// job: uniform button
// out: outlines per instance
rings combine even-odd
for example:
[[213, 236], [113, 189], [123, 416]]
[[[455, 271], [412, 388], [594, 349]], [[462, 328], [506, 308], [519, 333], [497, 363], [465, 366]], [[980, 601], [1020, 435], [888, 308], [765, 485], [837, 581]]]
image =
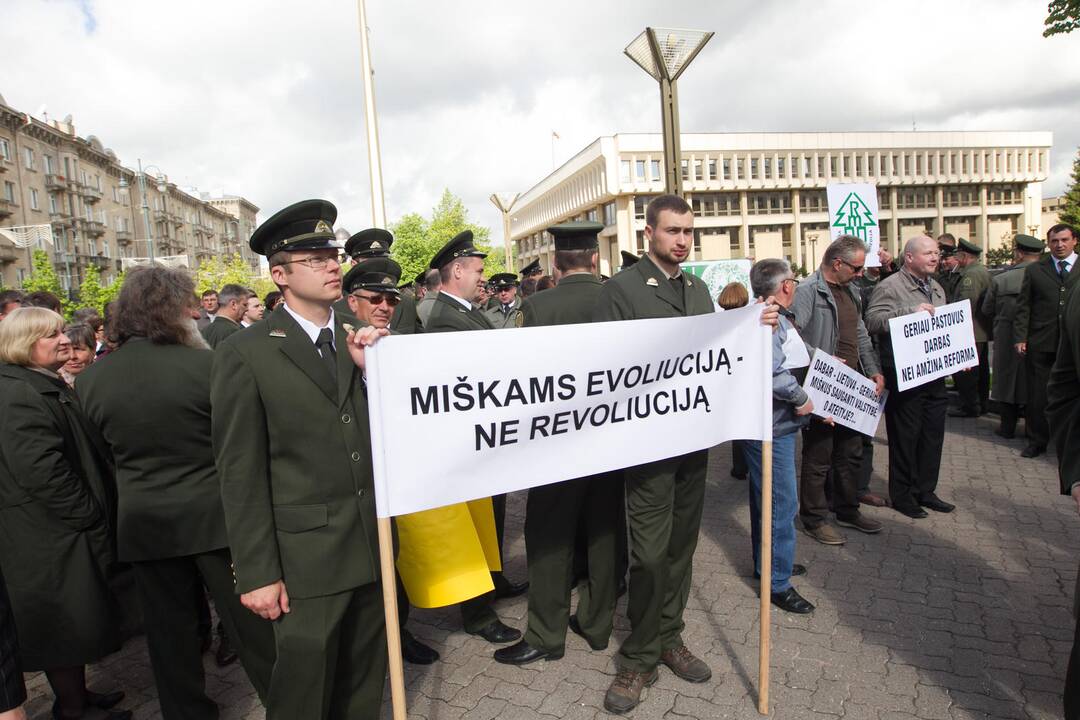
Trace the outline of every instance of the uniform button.
[[364, 489], [360, 489], [359, 491], [358, 489], [358, 497], [363, 498], [365, 494], [365, 493]]
[[361, 459], [361, 455], [358, 451], [354, 451], [351, 455], [352, 460], [357, 462]]
[[347, 414], [342, 414], [341, 419], [342, 423], [347, 424], [351, 422], [351, 417]]

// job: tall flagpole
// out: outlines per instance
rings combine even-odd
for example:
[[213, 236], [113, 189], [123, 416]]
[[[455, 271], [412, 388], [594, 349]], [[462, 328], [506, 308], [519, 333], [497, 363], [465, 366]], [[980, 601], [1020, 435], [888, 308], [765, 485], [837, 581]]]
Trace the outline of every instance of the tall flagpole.
[[[383, 590], [393, 720], [406, 720], [407, 715], [400, 631], [398, 617], [391, 523], [390, 518], [378, 518], [378, 529], [381, 578]], [[357, 0], [360, 34], [367, 150], [371, 191], [372, 223], [374, 227], [386, 228], [386, 217], [374, 91], [374, 80], [371, 59], [365, 0]]]
[[374, 227], [386, 228], [386, 215], [382, 176], [377, 119], [374, 90], [374, 76], [371, 59], [369, 36], [365, 4], [365, 0], [357, 0], [361, 41], [361, 47], [366, 135], [372, 207], [372, 218]]

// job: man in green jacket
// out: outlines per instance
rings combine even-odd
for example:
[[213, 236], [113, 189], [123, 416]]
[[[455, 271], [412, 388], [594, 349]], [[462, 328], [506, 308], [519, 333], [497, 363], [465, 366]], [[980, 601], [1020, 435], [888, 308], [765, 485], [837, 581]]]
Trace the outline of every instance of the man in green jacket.
[[[389, 258], [394, 237], [390, 232], [381, 228], [368, 228], [353, 235], [345, 242], [344, 251], [356, 264], [372, 258]], [[411, 292], [399, 292], [400, 301], [394, 308], [390, 328], [394, 333], [411, 334], [422, 332], [423, 326], [417, 316], [417, 300]], [[335, 312], [349, 313], [347, 299], [343, 298], [334, 305]]]
[[956, 255], [959, 279], [950, 301], [958, 302], [966, 299], [970, 301], [974, 333], [979, 362], [978, 367], [955, 373], [953, 379], [959, 395], [960, 407], [948, 410], [951, 417], [976, 417], [987, 412], [989, 399], [990, 369], [988, 361], [988, 342], [990, 337], [988, 323], [982, 312], [982, 297], [990, 285], [991, 278], [987, 269], [980, 261], [982, 248], [962, 238], [958, 242]]
[[268, 691], [267, 720], [379, 718], [387, 660], [367, 406], [362, 374], [363, 348], [388, 332], [381, 328], [345, 329], [352, 317], [333, 312], [331, 305], [342, 295], [339, 255], [332, 231], [337, 209], [328, 201], [307, 200], [283, 209], [257, 228], [249, 241], [252, 250], [267, 257], [272, 278], [285, 300], [270, 316], [223, 342], [215, 353], [211, 382], [213, 444], [238, 592], [243, 605], [273, 624], [277, 656]]
[[218, 310], [214, 318], [201, 332], [208, 345], [214, 350], [226, 338], [242, 329], [241, 320], [247, 310], [247, 299], [255, 294], [248, 289], [236, 284], [226, 284], [218, 294]]
[[491, 276], [490, 283], [494, 290], [494, 295], [491, 302], [485, 312], [492, 325], [496, 328], [507, 328], [515, 326], [518, 312], [522, 305], [522, 300], [518, 295], [518, 289], [519, 283], [517, 275], [513, 273], [499, 273]]

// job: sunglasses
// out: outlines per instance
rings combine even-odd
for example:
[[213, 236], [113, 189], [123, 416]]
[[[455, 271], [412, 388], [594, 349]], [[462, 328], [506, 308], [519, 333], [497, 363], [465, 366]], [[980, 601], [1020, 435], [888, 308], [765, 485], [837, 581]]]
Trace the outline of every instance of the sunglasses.
[[401, 299], [398, 295], [378, 294], [367, 296], [360, 294], [354, 293], [353, 296], [359, 299], [364, 300], [374, 306], [376, 306], [385, 303], [390, 307], [395, 307], [400, 303]]
[[842, 259], [838, 258], [841, 263], [848, 266], [853, 272], [857, 274], [863, 271], [865, 266], [863, 265], [859, 265], [857, 266]]

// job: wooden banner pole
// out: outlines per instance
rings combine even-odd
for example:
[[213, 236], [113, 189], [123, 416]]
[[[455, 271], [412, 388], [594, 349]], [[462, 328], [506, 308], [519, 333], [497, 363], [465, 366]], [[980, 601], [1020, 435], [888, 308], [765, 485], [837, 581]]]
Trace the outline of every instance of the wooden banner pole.
[[759, 679], [758, 710], [761, 715], [769, 715], [770, 631], [772, 540], [772, 466], [773, 444], [771, 440], [762, 442], [761, 457], [761, 548], [759, 557], [760, 571], [760, 604]]
[[383, 591], [390, 682], [393, 720], [406, 720], [407, 716], [403, 669], [403, 661], [398, 613], [391, 522], [391, 518], [377, 518], [381, 575]]

